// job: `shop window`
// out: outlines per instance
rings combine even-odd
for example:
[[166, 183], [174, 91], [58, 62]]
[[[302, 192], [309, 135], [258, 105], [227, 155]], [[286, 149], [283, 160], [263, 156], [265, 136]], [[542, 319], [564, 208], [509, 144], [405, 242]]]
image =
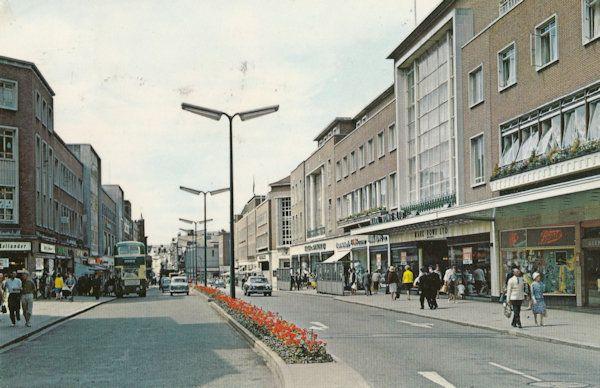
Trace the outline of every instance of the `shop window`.
[[17, 103], [18, 99], [17, 97], [18, 89], [17, 82], [12, 80], [0, 79], [0, 108], [13, 110], [17, 110]]
[[600, 139], [600, 100], [597, 100], [589, 104], [589, 118], [588, 131], [587, 135], [588, 139], [593, 140]]
[[584, 44], [588, 43], [597, 38], [600, 37], [600, 0], [582, 0], [582, 24], [583, 42]]
[[514, 42], [508, 46], [498, 53], [498, 86], [500, 91], [516, 83], [516, 46]]
[[561, 142], [561, 118], [558, 114], [554, 116], [541, 121], [541, 135], [540, 140], [536, 148], [536, 154], [541, 155], [545, 154], [551, 150], [554, 149], [560, 148]]
[[485, 182], [484, 171], [484, 141], [483, 134], [471, 139], [471, 160], [472, 182], [473, 185], [477, 185]]
[[538, 71], [554, 61], [558, 60], [558, 41], [556, 21], [556, 17], [554, 16], [547, 21], [536, 27], [534, 36], [532, 40], [534, 60], [535, 65]]
[[585, 104], [567, 112], [563, 113], [564, 128], [563, 135], [563, 140], [562, 147], [565, 148], [571, 146], [576, 140], [580, 141], [586, 139], [585, 132]]
[[14, 157], [13, 151], [14, 137], [15, 134], [14, 130], [0, 127], [0, 158], [5, 159], [13, 159]]

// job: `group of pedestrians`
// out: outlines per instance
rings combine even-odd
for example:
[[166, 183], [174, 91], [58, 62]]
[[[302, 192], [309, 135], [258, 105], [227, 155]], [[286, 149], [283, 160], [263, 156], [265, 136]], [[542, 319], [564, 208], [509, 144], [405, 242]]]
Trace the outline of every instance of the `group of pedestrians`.
[[531, 301], [531, 307], [534, 317], [535, 324], [540, 326], [544, 325], [543, 321], [547, 314], [544, 296], [545, 285], [541, 282], [541, 273], [535, 272], [532, 276], [533, 282], [530, 287], [523, 278], [523, 273], [519, 267], [513, 267], [512, 273], [507, 274], [506, 287], [506, 301], [507, 305], [512, 311], [512, 318], [511, 325], [514, 327], [522, 328], [522, 324], [520, 318], [522, 305], [528, 293]]
[[304, 287], [308, 288], [316, 288], [314, 282], [315, 276], [307, 271], [294, 270], [293, 268], [290, 268], [290, 290], [300, 290]]
[[13, 327], [16, 327], [17, 320], [19, 322], [21, 317], [20, 311], [23, 310], [23, 315], [25, 319], [25, 326], [31, 327], [31, 319], [33, 311], [33, 306], [34, 296], [37, 291], [35, 282], [29, 277], [29, 273], [26, 271], [21, 272], [18, 277], [16, 271], [12, 271], [9, 275], [8, 279], [4, 279], [4, 275], [0, 274], [0, 311], [3, 313], [9, 312], [10, 319]]

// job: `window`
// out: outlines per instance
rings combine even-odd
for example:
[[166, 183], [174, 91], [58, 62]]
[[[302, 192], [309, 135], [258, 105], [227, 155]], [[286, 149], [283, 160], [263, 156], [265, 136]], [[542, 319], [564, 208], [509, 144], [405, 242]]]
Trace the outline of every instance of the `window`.
[[469, 98], [470, 106], [472, 107], [478, 104], [483, 101], [483, 75], [482, 65], [481, 65], [469, 74]]
[[358, 167], [361, 168], [365, 167], [365, 152], [364, 145], [361, 145], [358, 150]]
[[538, 125], [536, 124], [529, 127], [524, 128], [520, 130], [521, 144], [517, 157], [516, 161], [522, 161], [527, 159], [531, 157], [536, 152], [539, 141], [539, 136]]
[[514, 131], [509, 134], [503, 135], [502, 140], [502, 154], [500, 160], [500, 165], [503, 166], [508, 165], [516, 161], [517, 156], [520, 144], [519, 136], [518, 131]]
[[342, 162], [342, 173], [344, 178], [348, 176], [348, 160], [346, 156], [344, 156]]
[[53, 130], [53, 109], [50, 107], [48, 107], [48, 124], [47, 126], [49, 130]]
[[384, 133], [382, 130], [377, 136], [377, 153], [379, 159], [385, 155], [385, 150]]
[[338, 161], [336, 163], [335, 174], [336, 172], [336, 181], [340, 181], [342, 178], [341, 163], [342, 162]]
[[395, 124], [391, 124], [388, 129], [388, 144], [389, 150], [390, 152], [396, 149], [397, 147], [397, 133], [396, 129]]
[[342, 211], [341, 202], [341, 198], [338, 197], [336, 200], [336, 215], [338, 220], [340, 220], [342, 217]]
[[498, 53], [498, 84], [499, 90], [504, 89], [516, 83], [516, 47], [514, 42], [508, 46]]
[[6, 186], [0, 186], [0, 222], [9, 222], [14, 221], [14, 192], [15, 188]]
[[41, 121], [42, 115], [41, 113], [42, 109], [42, 104], [41, 97], [40, 93], [36, 90], [35, 95], [35, 117], [39, 120]]
[[14, 130], [0, 127], [0, 159], [14, 159], [14, 152], [13, 148], [14, 136], [15, 135]]
[[388, 179], [384, 178], [378, 182], [378, 203], [380, 207], [382, 207], [386, 208], [387, 206], [387, 188], [386, 183], [387, 185], [387, 180]]
[[600, 139], [600, 100], [597, 100], [589, 104], [589, 115], [588, 134], [588, 139], [593, 140]]
[[18, 88], [17, 83], [18, 82], [4, 79], [0, 79], [0, 108], [13, 110], [17, 110], [18, 92]]
[[534, 62], [538, 71], [558, 59], [558, 42], [556, 22], [556, 17], [554, 16], [537, 27], [536, 27], [532, 42], [534, 55]]
[[562, 143], [562, 147], [565, 148], [570, 146], [577, 140], [581, 141], [586, 138], [585, 105], [582, 105], [574, 109], [563, 113], [563, 121], [564, 125]]
[[561, 118], [559, 114], [554, 115], [556, 116], [541, 120], [541, 136], [536, 149], [536, 154], [541, 155], [545, 154], [554, 148], [559, 149], [562, 142], [561, 139]]
[[471, 167], [472, 185], [477, 185], [485, 182], [484, 171], [484, 141], [483, 134], [478, 136], [471, 139]]
[[41, 111], [42, 117], [42, 124], [45, 126], [47, 126], [47, 102], [44, 100], [42, 100], [42, 113]]
[[366, 149], [368, 161], [368, 163], [370, 163], [374, 162], [374, 148], [373, 139], [369, 139], [367, 143], [367, 147]]
[[396, 208], [398, 204], [397, 198], [398, 194], [397, 175], [396, 173], [392, 173], [389, 177], [390, 181], [390, 191], [389, 196], [390, 208]]
[[499, 12], [500, 16], [504, 15], [522, 1], [523, 0], [501, 0], [499, 6]]
[[588, 43], [597, 38], [600, 37], [600, 0], [582, 0], [582, 19], [583, 27], [582, 25], [583, 41], [584, 44]]
[[355, 153], [353, 150], [350, 154], [350, 173], [352, 173], [356, 172], [356, 160]]

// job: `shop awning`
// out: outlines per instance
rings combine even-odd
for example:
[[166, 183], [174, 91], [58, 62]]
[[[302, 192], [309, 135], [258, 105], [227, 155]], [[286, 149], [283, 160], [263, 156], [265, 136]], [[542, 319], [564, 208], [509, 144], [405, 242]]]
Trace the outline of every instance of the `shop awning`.
[[335, 254], [324, 261], [322, 262], [324, 263], [333, 263], [337, 262], [345, 257], [350, 254], [350, 251], [342, 251], [340, 252], [333, 253]]

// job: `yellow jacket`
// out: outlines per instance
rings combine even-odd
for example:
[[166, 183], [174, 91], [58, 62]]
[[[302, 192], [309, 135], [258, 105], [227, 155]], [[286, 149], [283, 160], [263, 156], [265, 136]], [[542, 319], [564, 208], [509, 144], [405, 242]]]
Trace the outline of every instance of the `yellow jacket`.
[[62, 289], [64, 285], [63, 278], [61, 277], [56, 277], [54, 281], [54, 288], [58, 289]]
[[402, 282], [403, 284], [410, 283], [412, 284], [414, 280], [414, 276], [411, 270], [409, 269], [410, 270], [405, 270], [402, 276]]

